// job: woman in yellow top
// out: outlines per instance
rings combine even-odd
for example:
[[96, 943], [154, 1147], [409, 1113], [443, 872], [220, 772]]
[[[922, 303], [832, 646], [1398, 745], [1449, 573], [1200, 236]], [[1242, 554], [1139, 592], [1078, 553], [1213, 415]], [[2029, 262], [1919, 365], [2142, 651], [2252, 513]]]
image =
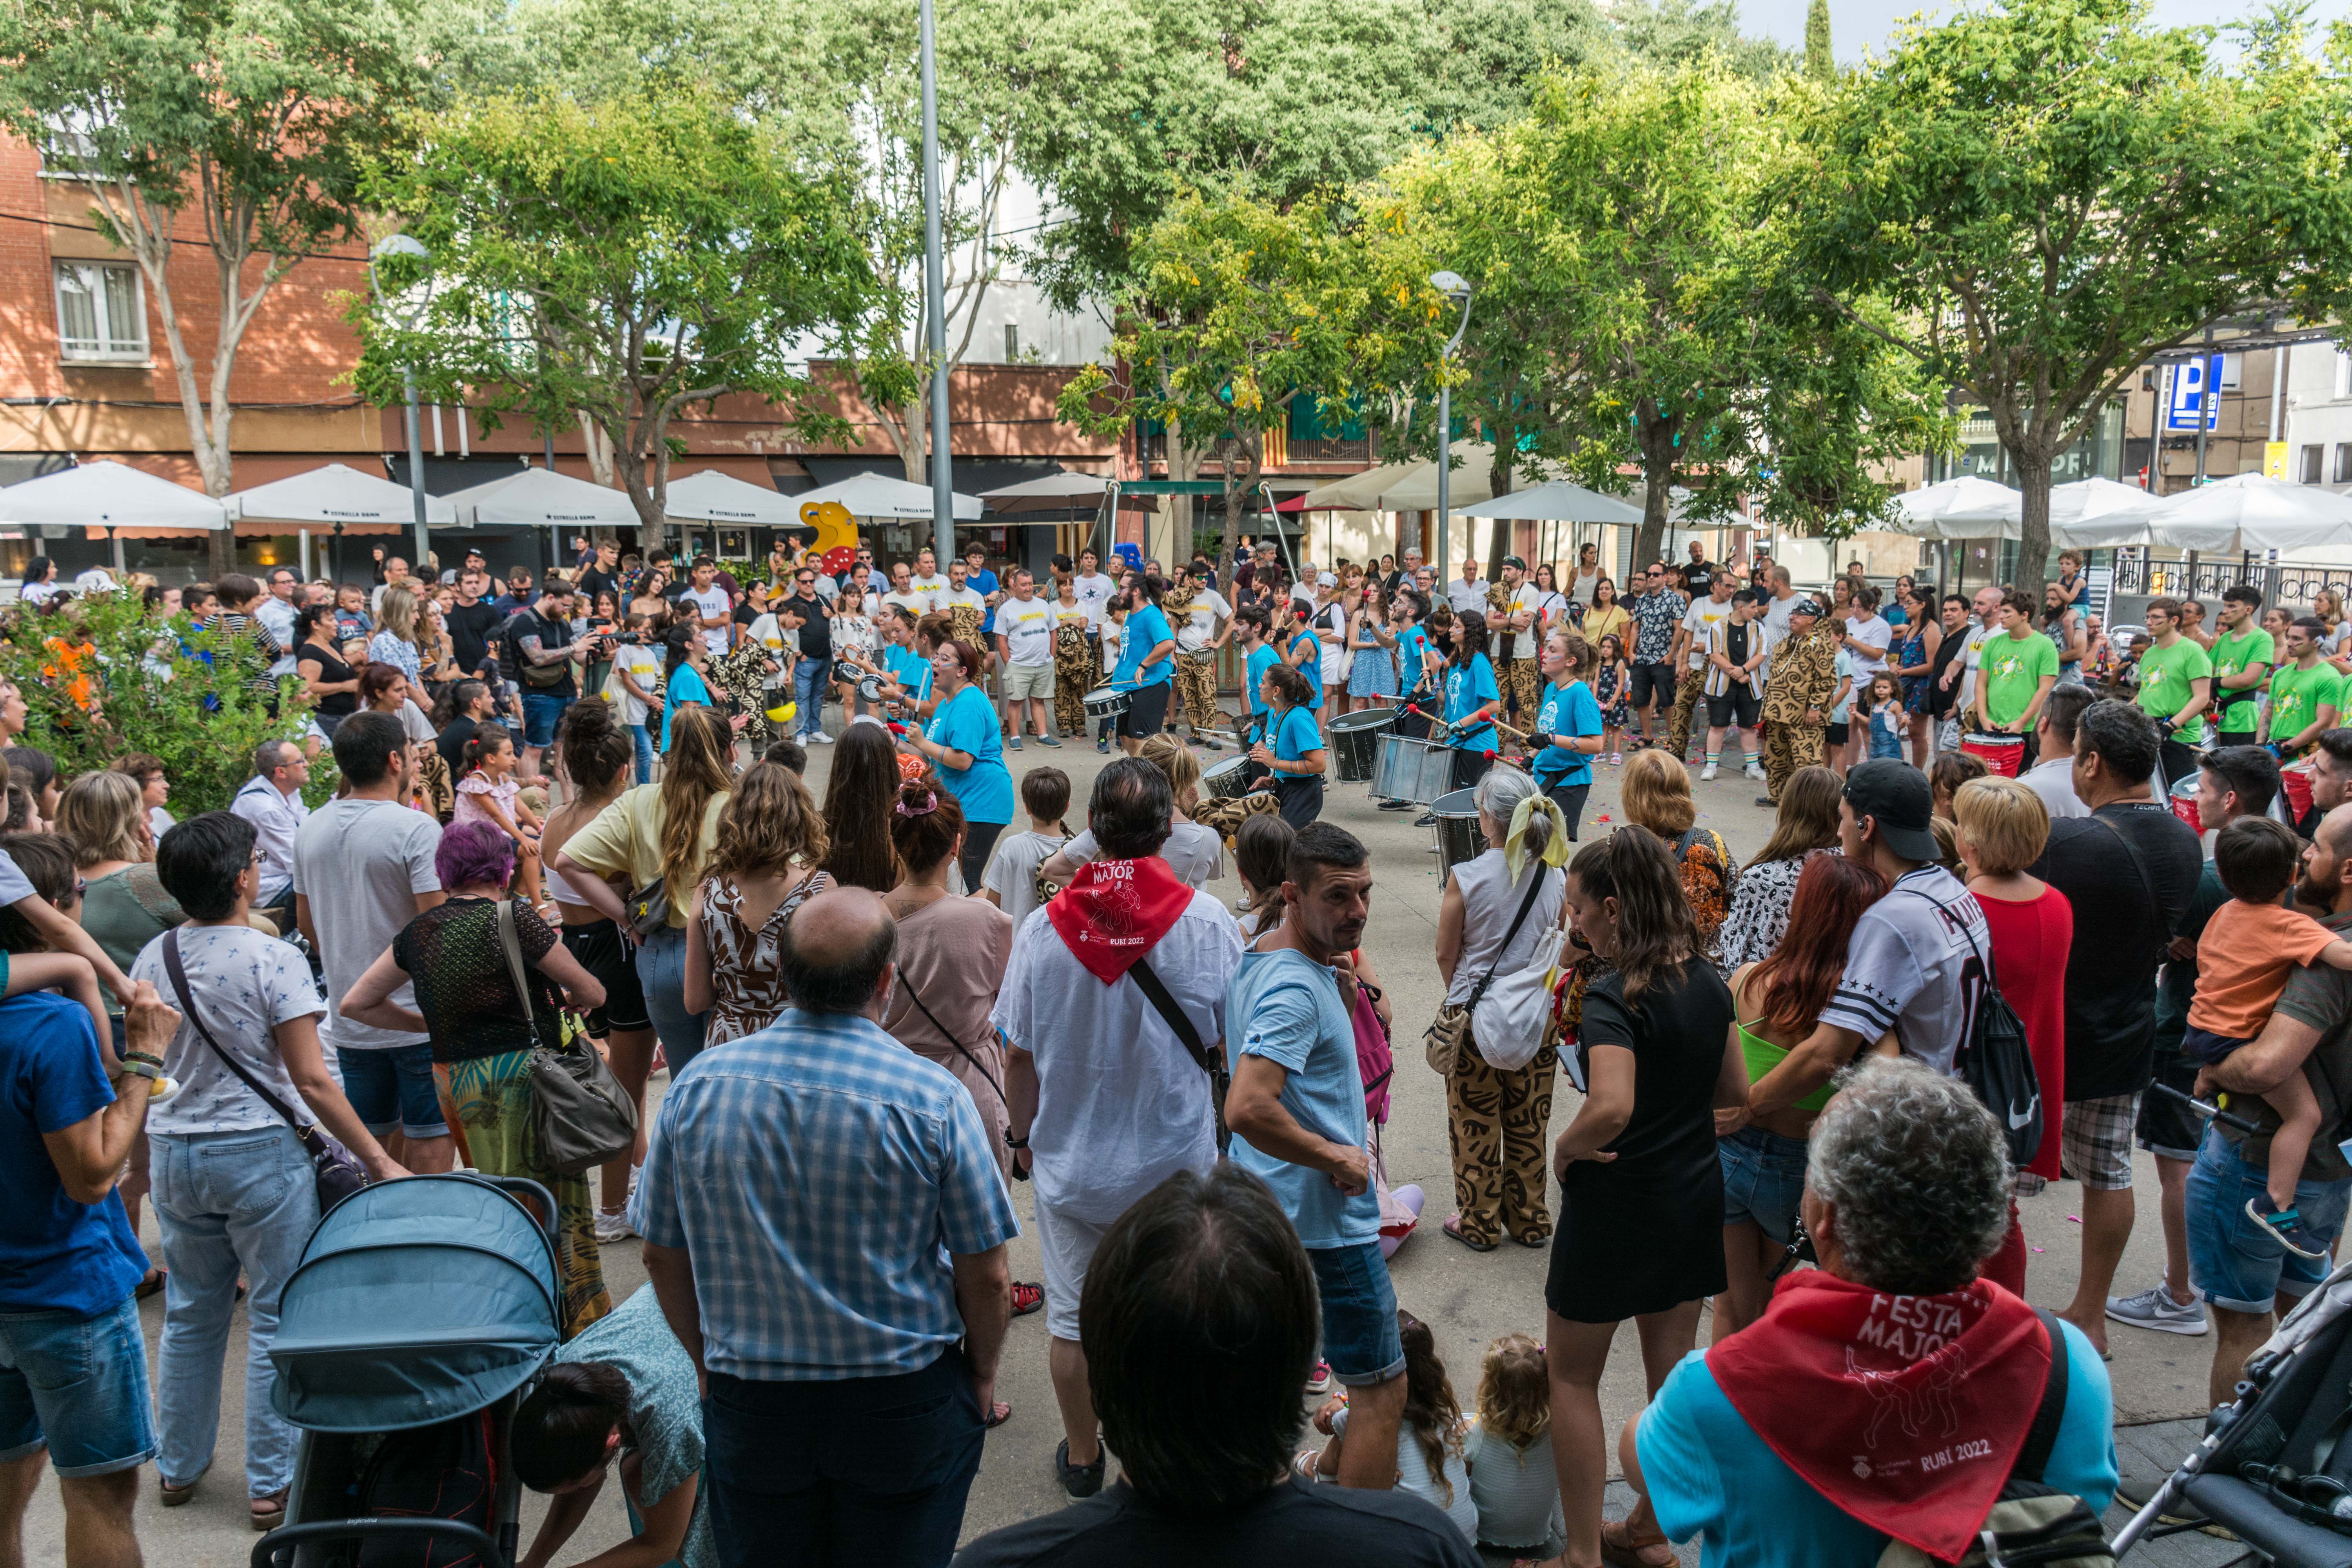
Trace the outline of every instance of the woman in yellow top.
[[1615, 585], [1610, 577], [1602, 575], [1594, 583], [1592, 602], [1583, 617], [1582, 633], [1588, 643], [1597, 647], [1601, 637], [1612, 635], [1619, 637], [1622, 645], [1631, 646], [1627, 632], [1632, 616], [1619, 604]]
[[[671, 717], [671, 741], [661, 782], [631, 788], [563, 844], [551, 864], [576, 900], [615, 921], [625, 936], [637, 942], [636, 967], [648, 1011], [671, 1071], [679, 1072], [703, 1047], [706, 1014], [690, 1012], [686, 1005], [687, 924], [716, 838], [718, 824], [732, 786], [730, 727], [713, 709], [698, 704], [678, 707]], [[647, 936], [636, 932], [633, 916], [656, 885], [667, 902], [667, 919]]]

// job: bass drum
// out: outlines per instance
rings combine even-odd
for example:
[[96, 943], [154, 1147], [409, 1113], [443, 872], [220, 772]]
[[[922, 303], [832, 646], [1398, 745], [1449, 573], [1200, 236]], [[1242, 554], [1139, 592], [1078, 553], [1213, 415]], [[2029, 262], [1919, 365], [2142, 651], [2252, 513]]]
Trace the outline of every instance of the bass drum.
[[1394, 710], [1383, 707], [1352, 712], [1335, 719], [1329, 725], [1330, 748], [1336, 759], [1338, 779], [1344, 783], [1370, 783], [1374, 776], [1382, 736], [1392, 730], [1397, 721]]
[[1442, 863], [1441, 875], [1449, 874], [1455, 867], [1474, 859], [1485, 852], [1486, 847], [1475, 804], [1473, 789], [1462, 789], [1442, 796], [1433, 803], [1432, 810], [1436, 818], [1434, 828]]

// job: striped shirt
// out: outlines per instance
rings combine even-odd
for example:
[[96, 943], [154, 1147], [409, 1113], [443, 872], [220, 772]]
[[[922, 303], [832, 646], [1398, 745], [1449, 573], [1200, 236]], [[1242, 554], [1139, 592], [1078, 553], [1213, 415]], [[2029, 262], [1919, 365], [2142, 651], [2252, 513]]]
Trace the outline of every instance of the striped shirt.
[[660, 1109], [633, 1209], [633, 1225], [651, 1245], [688, 1250], [693, 1267], [708, 1369], [757, 1381], [828, 1381], [911, 1373], [927, 1367], [963, 1335], [950, 1254], [983, 1254], [1019, 1232], [977, 1108], [956, 1077], [911, 1052], [866, 1017], [788, 1010], [773, 1026], [698, 1056], [677, 1078]]

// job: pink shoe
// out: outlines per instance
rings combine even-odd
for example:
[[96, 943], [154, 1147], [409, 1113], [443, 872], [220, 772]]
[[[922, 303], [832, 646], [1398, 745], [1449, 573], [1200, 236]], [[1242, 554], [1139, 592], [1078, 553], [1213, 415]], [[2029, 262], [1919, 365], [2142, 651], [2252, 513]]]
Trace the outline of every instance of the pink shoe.
[[1607, 763], [1612, 766], [1622, 765], [1622, 753], [1612, 752], [1607, 758]]

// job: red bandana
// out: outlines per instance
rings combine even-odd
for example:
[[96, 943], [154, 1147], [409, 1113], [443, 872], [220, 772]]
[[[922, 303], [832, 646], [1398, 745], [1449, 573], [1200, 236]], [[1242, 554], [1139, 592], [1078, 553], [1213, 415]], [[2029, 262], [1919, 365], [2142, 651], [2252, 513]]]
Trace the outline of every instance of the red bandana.
[[2036, 1412], [2053, 1350], [2032, 1309], [2007, 1290], [1980, 1279], [1956, 1292], [1932, 1297], [1894, 1297], [1815, 1270], [1785, 1277], [1760, 1321], [1707, 1351], [1706, 1365], [1728, 1401], [1773, 1452], [1841, 1510], [1943, 1563], [1956, 1562], [1968, 1548], [2009, 1475]]
[[1106, 984], [1114, 984], [1171, 929], [1192, 900], [1192, 891], [1159, 856], [1132, 860], [1095, 860], [1081, 868], [1076, 878], [1047, 906], [1048, 919], [1081, 963]]

